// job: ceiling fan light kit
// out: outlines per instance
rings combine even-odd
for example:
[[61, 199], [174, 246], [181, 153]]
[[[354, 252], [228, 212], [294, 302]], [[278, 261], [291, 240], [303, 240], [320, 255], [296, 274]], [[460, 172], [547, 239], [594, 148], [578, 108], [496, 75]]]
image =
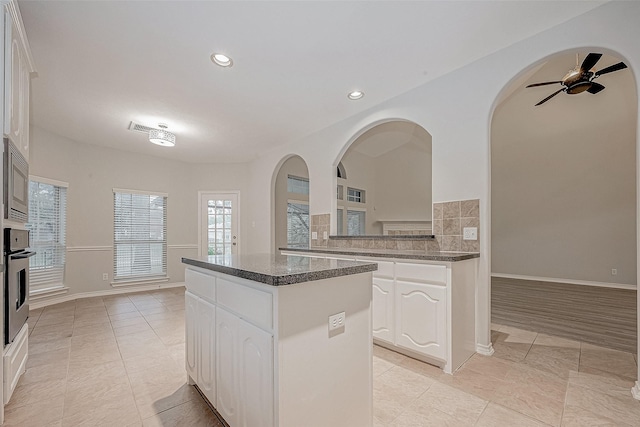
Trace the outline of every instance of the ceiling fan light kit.
[[571, 95], [581, 93], [586, 91], [592, 94], [596, 94], [606, 88], [602, 85], [593, 81], [602, 75], [627, 68], [626, 64], [620, 62], [595, 72], [592, 69], [603, 55], [599, 53], [589, 53], [585, 58], [581, 65], [579, 65], [578, 56], [576, 54], [576, 67], [564, 76], [562, 80], [530, 84], [526, 88], [557, 84], [561, 84], [563, 87], [540, 101], [535, 106], [541, 105], [561, 92], [564, 92]]
[[168, 126], [165, 124], [159, 124], [159, 129], [149, 129], [149, 141], [155, 144], [163, 146], [171, 147], [175, 146], [176, 140], [176, 135], [166, 130]]

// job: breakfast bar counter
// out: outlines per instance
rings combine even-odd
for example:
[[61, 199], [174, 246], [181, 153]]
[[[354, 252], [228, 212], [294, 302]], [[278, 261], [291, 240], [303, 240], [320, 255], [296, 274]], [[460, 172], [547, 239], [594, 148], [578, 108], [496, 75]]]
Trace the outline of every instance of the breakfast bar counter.
[[376, 263], [268, 254], [233, 256], [212, 256], [205, 258], [184, 258], [186, 291], [186, 367], [190, 383], [195, 384], [230, 426], [284, 426], [372, 426], [372, 325], [371, 321], [372, 273], [377, 267]]

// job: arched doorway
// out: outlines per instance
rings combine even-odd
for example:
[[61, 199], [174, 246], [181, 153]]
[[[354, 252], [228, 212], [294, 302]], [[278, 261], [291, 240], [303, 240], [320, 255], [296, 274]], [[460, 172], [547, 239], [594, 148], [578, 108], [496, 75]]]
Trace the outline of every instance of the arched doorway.
[[[504, 97], [493, 113], [491, 132], [491, 227], [492, 321], [524, 329], [602, 345], [635, 353], [637, 346], [635, 289], [637, 280], [636, 193], [637, 90], [631, 70], [620, 70], [597, 79], [607, 89], [594, 94], [586, 92], [574, 95], [561, 93], [540, 105], [534, 105], [563, 87], [559, 84], [527, 88], [527, 84], [560, 80], [576, 63], [576, 53], [580, 62], [591, 52], [605, 53], [592, 69], [599, 70], [625, 60], [614, 52], [585, 48], [563, 52], [552, 56], [536, 68], [531, 67], [503, 91]], [[520, 342], [512, 346], [500, 341], [500, 334], [493, 335], [495, 353], [510, 352], [511, 357], [524, 359], [531, 343]], [[617, 333], [607, 333], [613, 323]]]
[[308, 248], [310, 240], [309, 191], [309, 172], [305, 162], [300, 156], [291, 156], [281, 164], [275, 179], [273, 204], [274, 214], [274, 253], [279, 253], [279, 249], [285, 247]]

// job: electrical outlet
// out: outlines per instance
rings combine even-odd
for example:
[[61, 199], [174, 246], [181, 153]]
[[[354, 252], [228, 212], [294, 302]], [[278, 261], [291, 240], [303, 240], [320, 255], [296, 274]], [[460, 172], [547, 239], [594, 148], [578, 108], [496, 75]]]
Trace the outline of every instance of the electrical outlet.
[[463, 240], [477, 240], [477, 227], [464, 227], [463, 230]]
[[329, 316], [329, 331], [333, 331], [333, 330], [341, 328], [345, 326], [345, 322], [346, 318], [345, 312], [340, 312], [342, 313], [335, 314], [331, 316]]
[[107, 281], [108, 279], [108, 273], [103, 273], [102, 277], [103, 281]]
[[615, 268], [611, 270], [611, 274], [612, 276], [616, 276], [617, 274], [617, 268], [616, 270]]
[[312, 238], [313, 240], [317, 240], [317, 232], [312, 232]]

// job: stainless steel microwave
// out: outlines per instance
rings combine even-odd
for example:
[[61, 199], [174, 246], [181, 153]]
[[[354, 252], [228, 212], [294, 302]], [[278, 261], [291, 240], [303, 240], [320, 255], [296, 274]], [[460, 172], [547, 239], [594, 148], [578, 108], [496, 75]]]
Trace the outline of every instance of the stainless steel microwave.
[[28, 221], [29, 176], [28, 163], [18, 149], [8, 138], [4, 138], [4, 186], [3, 190], [4, 200], [4, 218], [24, 223]]

